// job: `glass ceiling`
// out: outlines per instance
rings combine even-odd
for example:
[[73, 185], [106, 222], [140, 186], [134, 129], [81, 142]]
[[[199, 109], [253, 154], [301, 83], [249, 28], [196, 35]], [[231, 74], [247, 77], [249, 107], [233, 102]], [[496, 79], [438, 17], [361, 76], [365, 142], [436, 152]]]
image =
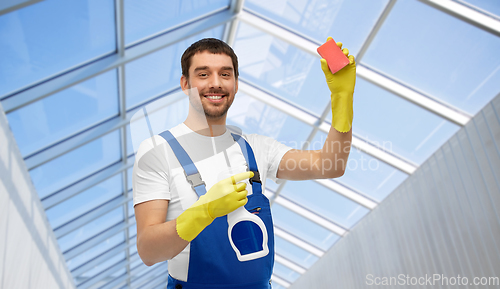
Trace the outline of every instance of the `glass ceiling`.
[[[167, 276], [167, 261], [147, 268], [137, 255], [135, 218], [132, 203], [131, 179], [134, 156], [129, 122], [135, 112], [157, 99], [174, 99], [179, 91], [180, 55], [192, 42], [205, 37], [221, 38], [234, 47], [240, 62], [240, 91], [229, 113], [228, 124], [239, 126], [246, 133], [261, 133], [297, 149], [319, 149], [324, 142], [331, 117], [328, 91], [315, 49], [329, 36], [343, 43], [358, 60], [358, 74], [354, 103], [353, 146], [345, 175], [332, 180], [266, 183], [266, 193], [271, 199], [276, 230], [276, 259], [273, 288], [287, 288], [401, 183], [472, 116], [500, 92], [500, 31], [474, 18], [478, 14], [499, 26], [500, 1], [454, 0], [468, 11], [459, 17], [441, 0], [432, 5], [425, 0], [390, 1], [386, 0], [291, 0], [269, 1], [260, 0], [234, 1], [226, 0], [154, 1], [124, 0], [45, 0], [8, 12], [0, 11], [0, 100], [64, 256], [78, 288], [164, 288]], [[186, 98], [168, 108], [168, 122], [183, 122]]]

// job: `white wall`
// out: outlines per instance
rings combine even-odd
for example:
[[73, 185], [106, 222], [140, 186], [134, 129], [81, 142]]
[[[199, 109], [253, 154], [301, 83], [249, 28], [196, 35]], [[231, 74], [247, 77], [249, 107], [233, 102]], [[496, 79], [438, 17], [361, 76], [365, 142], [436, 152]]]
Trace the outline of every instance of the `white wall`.
[[32, 183], [24, 162], [8, 124], [7, 119], [0, 104], [0, 288], [7, 289], [40, 288], [75, 288], [72, 278], [61, 253], [38, 196]]

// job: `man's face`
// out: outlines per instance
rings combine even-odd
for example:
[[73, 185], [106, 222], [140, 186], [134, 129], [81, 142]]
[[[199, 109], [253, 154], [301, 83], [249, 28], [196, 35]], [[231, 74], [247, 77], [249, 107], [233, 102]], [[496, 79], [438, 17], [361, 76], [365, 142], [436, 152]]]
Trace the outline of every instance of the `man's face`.
[[[200, 113], [204, 113], [207, 119], [218, 119], [225, 116], [233, 101], [238, 88], [238, 84], [236, 79], [231, 57], [225, 54], [214, 54], [208, 51], [204, 51], [195, 54], [191, 60], [191, 65], [189, 69], [189, 78], [181, 76], [181, 85], [183, 90], [193, 88], [197, 88], [200, 100], [191, 99], [198, 96], [190, 96], [190, 104]], [[198, 102], [201, 101], [201, 108]]]

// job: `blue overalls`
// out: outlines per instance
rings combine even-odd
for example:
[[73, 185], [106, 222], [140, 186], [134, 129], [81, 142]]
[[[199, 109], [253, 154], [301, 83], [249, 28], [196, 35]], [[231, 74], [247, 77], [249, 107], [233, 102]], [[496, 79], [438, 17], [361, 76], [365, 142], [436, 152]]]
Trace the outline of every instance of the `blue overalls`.
[[[218, 217], [197, 236], [190, 244], [190, 251], [188, 275], [187, 282], [174, 279], [169, 274], [167, 289], [227, 288], [240, 289], [271, 289], [271, 278], [274, 261], [274, 233], [269, 201], [263, 193], [253, 150], [245, 139], [238, 135], [232, 134], [233, 138], [239, 145], [250, 169], [255, 175], [250, 181], [253, 193], [248, 196], [248, 201], [244, 208], [252, 212], [258, 210], [258, 215], [263, 221], [267, 228], [269, 254], [260, 258], [244, 262], [240, 262], [232, 248], [228, 236], [228, 227], [227, 216]], [[170, 132], [166, 131], [160, 134], [169, 144], [186, 173], [186, 178], [191, 184], [196, 193], [200, 196], [206, 193], [205, 185], [196, 167], [186, 152]]]

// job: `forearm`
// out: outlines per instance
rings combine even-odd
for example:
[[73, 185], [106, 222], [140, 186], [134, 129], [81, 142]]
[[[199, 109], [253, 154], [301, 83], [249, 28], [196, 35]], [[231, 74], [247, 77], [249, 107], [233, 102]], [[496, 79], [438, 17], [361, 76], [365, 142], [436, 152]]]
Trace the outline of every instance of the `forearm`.
[[140, 234], [138, 234], [137, 242], [138, 254], [146, 265], [149, 266], [153, 265], [157, 263], [171, 259], [180, 253], [189, 243], [178, 236], [176, 229], [176, 220], [172, 220], [164, 223], [152, 225], [145, 227]]
[[352, 129], [344, 133], [339, 132], [332, 126], [328, 134], [325, 142], [321, 150], [320, 156], [322, 165], [322, 173], [329, 178], [334, 178], [339, 177], [343, 175], [347, 166], [348, 157], [350, 152], [351, 145], [352, 139]]

